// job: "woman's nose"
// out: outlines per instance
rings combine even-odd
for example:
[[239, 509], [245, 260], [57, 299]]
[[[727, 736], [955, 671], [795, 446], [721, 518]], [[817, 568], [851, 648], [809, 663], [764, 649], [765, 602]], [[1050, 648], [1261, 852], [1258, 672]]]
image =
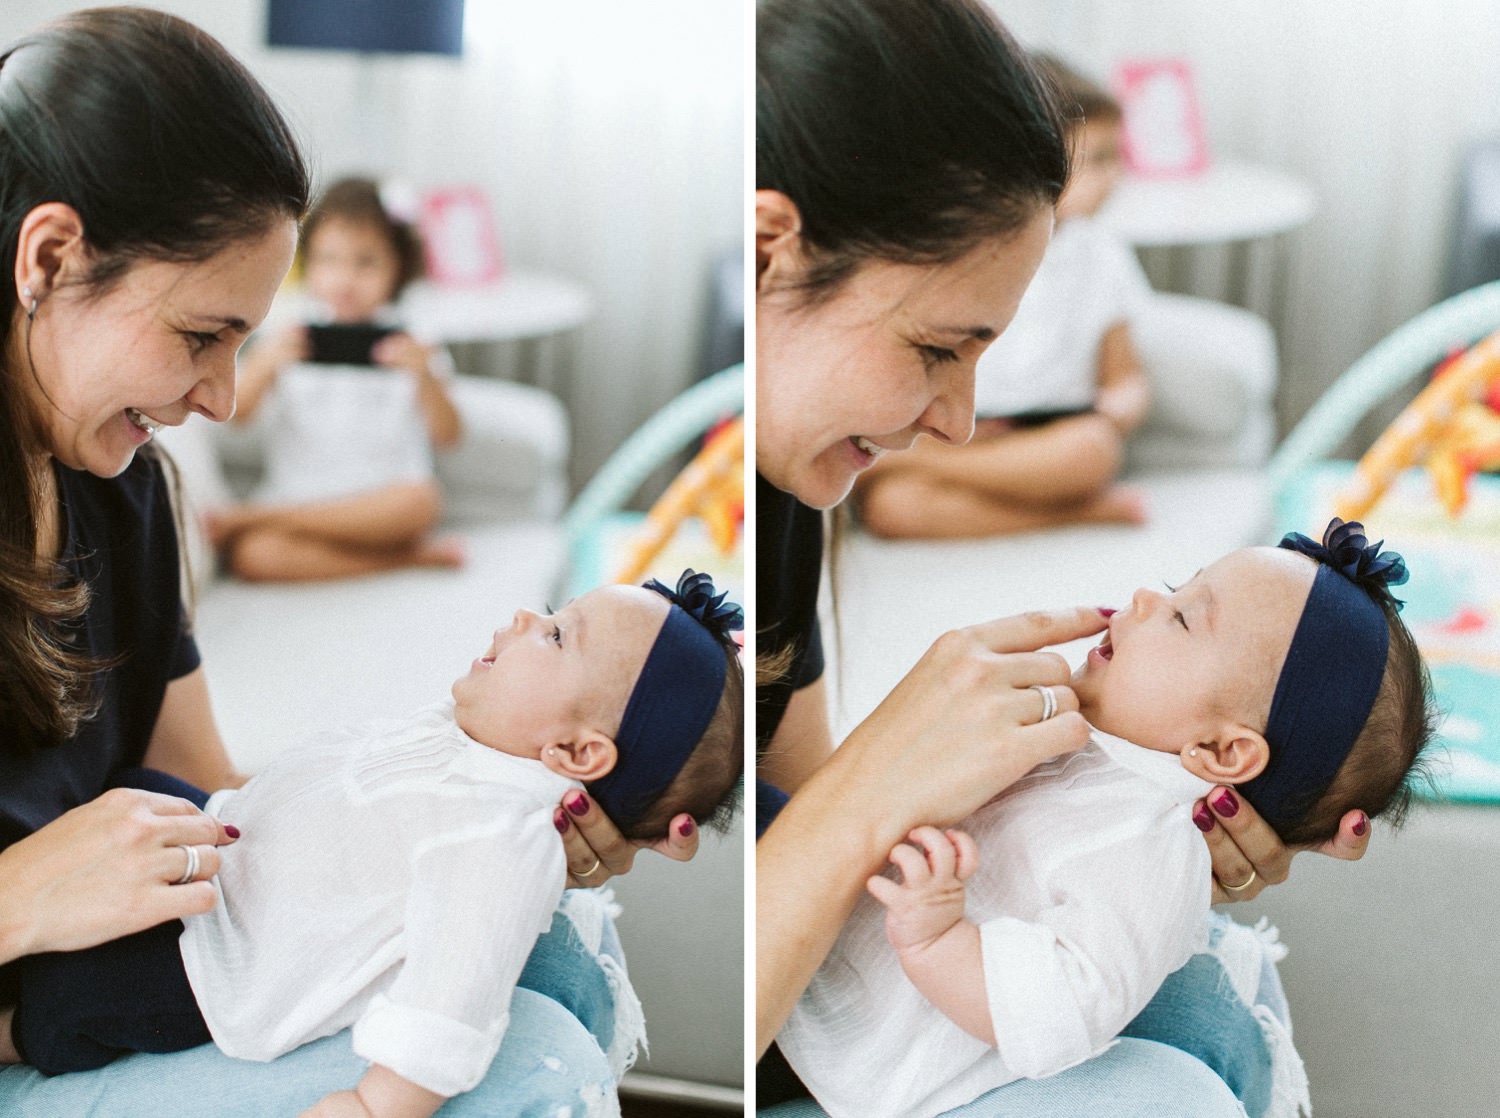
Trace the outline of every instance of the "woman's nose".
[[974, 431], [974, 390], [975, 368], [973, 361], [953, 363], [937, 375], [937, 392], [919, 419], [918, 424], [924, 431], [943, 442], [955, 445], [962, 445], [968, 442]]
[[220, 361], [201, 379], [190, 390], [185, 399], [193, 410], [214, 422], [224, 422], [232, 417], [236, 404], [235, 367], [234, 356], [231, 352], [227, 357]]

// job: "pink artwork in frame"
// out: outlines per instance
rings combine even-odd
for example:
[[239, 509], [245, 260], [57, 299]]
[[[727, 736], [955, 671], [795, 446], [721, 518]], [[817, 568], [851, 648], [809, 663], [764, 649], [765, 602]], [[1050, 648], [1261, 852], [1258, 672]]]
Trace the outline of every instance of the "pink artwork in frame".
[[1207, 168], [1210, 160], [1190, 63], [1182, 59], [1132, 61], [1121, 64], [1117, 72], [1117, 91], [1123, 112], [1122, 146], [1126, 165], [1133, 173], [1145, 177], [1184, 177], [1199, 174]]
[[442, 286], [475, 286], [494, 282], [500, 278], [504, 270], [499, 241], [486, 195], [478, 187], [456, 186], [432, 190], [424, 196], [420, 226], [429, 278]]

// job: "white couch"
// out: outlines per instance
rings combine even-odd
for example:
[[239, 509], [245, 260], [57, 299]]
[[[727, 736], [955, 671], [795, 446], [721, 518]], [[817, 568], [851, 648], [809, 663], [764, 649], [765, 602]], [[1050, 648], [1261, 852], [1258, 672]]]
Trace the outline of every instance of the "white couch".
[[[561, 582], [567, 559], [560, 517], [567, 495], [568, 422], [560, 403], [544, 391], [484, 378], [458, 376], [452, 388], [466, 431], [461, 445], [438, 456], [438, 472], [448, 501], [443, 531], [459, 533], [468, 544], [469, 561], [462, 571], [413, 570], [342, 582], [301, 585], [250, 585], [212, 574], [200, 578], [196, 625], [219, 723], [237, 764], [251, 772], [319, 727], [400, 714], [447, 695], [449, 687], [518, 607], [540, 608]], [[643, 1071], [705, 1085], [703, 1091], [737, 1090], [741, 1081], [742, 859], [738, 840], [705, 836], [701, 854], [687, 867], [648, 855], [615, 888], [623, 910], [618, 922], [632, 977], [646, 1012], [651, 1055], [638, 1065]], [[246, 489], [258, 471], [259, 439], [256, 428], [215, 427], [198, 421], [160, 436], [182, 469], [188, 499], [205, 504]], [[200, 547], [193, 566], [200, 572], [212, 570]]]

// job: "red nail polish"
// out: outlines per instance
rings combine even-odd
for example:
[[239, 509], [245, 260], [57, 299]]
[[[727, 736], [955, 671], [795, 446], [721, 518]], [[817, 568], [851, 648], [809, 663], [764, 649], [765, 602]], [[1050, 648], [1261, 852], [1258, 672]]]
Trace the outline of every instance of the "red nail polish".
[[1108, 619], [1118, 612], [1116, 609], [1107, 607], [1096, 607], [1098, 613], [1106, 619]]
[[1238, 800], [1231, 791], [1225, 789], [1214, 799], [1210, 801], [1210, 805], [1217, 814], [1224, 818], [1232, 818], [1238, 811], [1240, 806]]
[[225, 831], [229, 838], [234, 839], [238, 839], [242, 833], [235, 826], [225, 824]]
[[1359, 837], [1363, 837], [1369, 829], [1369, 823], [1368, 818], [1364, 813], [1360, 813], [1360, 816], [1352, 828], [1354, 834]]
[[570, 822], [566, 814], [560, 810], [554, 811], [554, 825], [557, 831], [561, 834], [565, 834], [569, 828]]
[[693, 820], [689, 818], [680, 823], [678, 827], [678, 833], [683, 838], [688, 838], [694, 833], [695, 825]]
[[1212, 830], [1215, 824], [1214, 817], [1205, 804], [1199, 804], [1192, 814], [1192, 821], [1202, 832], [1206, 833]]
[[586, 795], [579, 793], [575, 793], [571, 799], [565, 799], [564, 804], [571, 813], [577, 816], [583, 816], [589, 809], [589, 801]]

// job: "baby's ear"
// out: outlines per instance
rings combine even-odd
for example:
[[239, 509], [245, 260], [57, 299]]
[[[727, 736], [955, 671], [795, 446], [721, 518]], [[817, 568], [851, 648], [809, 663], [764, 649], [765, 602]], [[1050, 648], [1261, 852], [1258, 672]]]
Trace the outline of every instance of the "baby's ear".
[[1225, 728], [1217, 740], [1193, 743], [1181, 749], [1181, 761], [1185, 768], [1201, 778], [1215, 784], [1238, 784], [1252, 779], [1264, 769], [1270, 758], [1268, 745], [1261, 733], [1242, 725], [1233, 725]]
[[543, 749], [539, 759], [552, 771], [583, 784], [601, 778], [614, 768], [618, 758], [617, 746], [609, 736], [595, 731], [583, 731], [577, 740], [569, 742], [558, 742]]

